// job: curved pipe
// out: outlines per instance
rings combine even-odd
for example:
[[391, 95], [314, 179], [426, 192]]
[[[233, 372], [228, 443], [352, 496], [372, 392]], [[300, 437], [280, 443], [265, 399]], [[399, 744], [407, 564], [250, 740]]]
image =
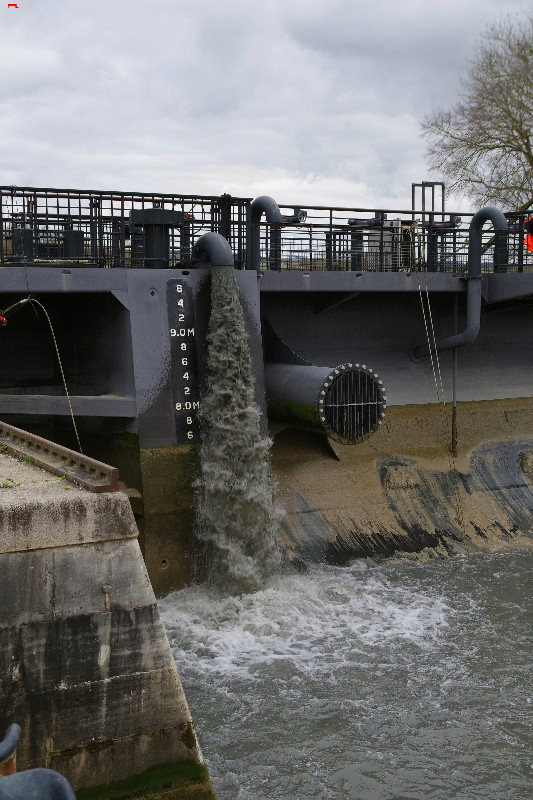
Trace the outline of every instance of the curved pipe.
[[201, 236], [195, 244], [193, 253], [195, 258], [204, 261], [209, 262], [211, 266], [229, 266], [234, 267], [234, 256], [230, 245], [226, 239], [220, 234], [215, 232], [207, 232]]
[[16, 774], [8, 775], [1, 778], [1, 797], [13, 800], [28, 800], [32, 798], [39, 798], [39, 800], [76, 800], [76, 796], [72, 787], [67, 778], [54, 770], [46, 768], [36, 768], [23, 771]]
[[468, 258], [469, 276], [481, 276], [482, 236], [483, 223], [489, 220], [493, 223], [494, 231], [508, 231], [507, 220], [501, 211], [494, 207], [488, 206], [479, 210], [472, 218], [469, 229], [469, 239]]
[[16, 723], [12, 723], [8, 728], [4, 738], [0, 743], [0, 765], [9, 759], [14, 756], [19, 738], [21, 733], [21, 727]]
[[[481, 277], [482, 235], [483, 224], [489, 220], [493, 223], [495, 231], [507, 231], [507, 222], [502, 212], [494, 207], [487, 206], [479, 210], [472, 218], [469, 229], [468, 263], [467, 312], [466, 326], [463, 332], [436, 342], [436, 350], [440, 352], [471, 344], [477, 337], [480, 329], [481, 305]], [[429, 355], [430, 349], [425, 346], [413, 348], [413, 356], [417, 360]]]
[[263, 212], [265, 213], [267, 222], [272, 223], [282, 223], [281, 213], [278, 205], [273, 198], [266, 196], [261, 196], [254, 199], [251, 204], [251, 268], [259, 272], [260, 270], [260, 223]]

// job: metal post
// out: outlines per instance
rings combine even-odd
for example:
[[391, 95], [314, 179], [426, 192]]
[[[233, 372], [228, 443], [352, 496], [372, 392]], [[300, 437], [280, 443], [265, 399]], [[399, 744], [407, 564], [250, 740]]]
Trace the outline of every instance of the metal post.
[[525, 217], [521, 215], [519, 219], [519, 227], [518, 258], [518, 272], [523, 272], [524, 255], [524, 251], [523, 244], [525, 236], [525, 227], [524, 225]]
[[231, 244], [231, 195], [226, 193], [220, 196], [220, 219], [218, 232]]
[[376, 216], [380, 216], [380, 232], [379, 255], [379, 271], [383, 273], [384, 267], [384, 212], [376, 212]]
[[325, 235], [326, 260], [326, 270], [330, 272], [333, 268], [333, 262], [332, 239], [332, 233], [328, 231]]
[[427, 231], [427, 247], [426, 256], [427, 260], [426, 271], [430, 272], [434, 270], [434, 248], [433, 225], [434, 217], [433, 213], [430, 213]]
[[[453, 350], [452, 383], [452, 456], [457, 458], [457, 383], [457, 369], [458, 349], [456, 346]], [[454, 300], [454, 337], [458, 332], [458, 295], [455, 293]]]
[[357, 271], [362, 270], [363, 264], [363, 236], [362, 232], [354, 232], [351, 233], [351, 271]]

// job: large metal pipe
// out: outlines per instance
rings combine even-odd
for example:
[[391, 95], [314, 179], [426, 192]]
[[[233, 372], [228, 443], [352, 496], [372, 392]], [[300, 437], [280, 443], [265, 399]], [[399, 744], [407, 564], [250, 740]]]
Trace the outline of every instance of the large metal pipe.
[[[266, 196], [260, 196], [253, 200], [250, 207], [251, 211], [251, 268], [259, 272], [260, 270], [260, 225], [262, 214], [265, 212], [267, 223], [282, 223], [281, 213], [278, 205], [273, 198]], [[277, 245], [278, 237], [274, 237], [274, 244]]]
[[200, 237], [195, 244], [193, 254], [195, 259], [208, 263], [212, 266], [234, 266], [234, 256], [230, 244], [221, 234], [214, 232], [207, 232]]
[[297, 424], [321, 430], [334, 440], [347, 444], [353, 444], [370, 434], [380, 425], [385, 414], [386, 402], [385, 390], [377, 374], [365, 365], [346, 363], [333, 368], [290, 364], [268, 363], [264, 367], [268, 410], [270, 418]]
[[[440, 352], [471, 344], [476, 339], [480, 329], [481, 305], [481, 280], [482, 234], [483, 224], [489, 220], [493, 223], [495, 231], [507, 231], [507, 222], [502, 212], [494, 207], [487, 206], [479, 210], [472, 218], [469, 229], [468, 264], [467, 311], [466, 326], [463, 332], [443, 339], [436, 342], [435, 349]], [[418, 360], [429, 355], [430, 350], [428, 346], [420, 346], [413, 349], [413, 357]]]

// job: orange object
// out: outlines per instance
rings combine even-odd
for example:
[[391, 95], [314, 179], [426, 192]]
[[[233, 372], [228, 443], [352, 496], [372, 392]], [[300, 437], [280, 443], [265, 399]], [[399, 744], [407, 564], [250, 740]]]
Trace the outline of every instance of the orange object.
[[526, 235], [524, 239], [524, 244], [527, 248], [528, 252], [533, 252], [533, 217], [531, 217], [525, 221], [525, 225]]
[[16, 750], [21, 731], [20, 726], [16, 723], [12, 723], [8, 728], [4, 739], [0, 741], [0, 778], [6, 776], [16, 774]]
[[16, 752], [12, 752], [4, 761], [0, 762], [0, 777], [11, 775], [16, 773]]

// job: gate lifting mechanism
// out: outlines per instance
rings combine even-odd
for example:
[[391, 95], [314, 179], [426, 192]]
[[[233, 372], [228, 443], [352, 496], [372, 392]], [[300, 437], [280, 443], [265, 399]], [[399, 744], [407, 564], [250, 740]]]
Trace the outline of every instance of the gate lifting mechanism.
[[[124, 192], [101, 192], [28, 187], [0, 186], [0, 266], [66, 265], [77, 268], [188, 269], [195, 266], [194, 246], [205, 233], [219, 233], [228, 241], [234, 254], [235, 268], [259, 271], [271, 270], [396, 272], [417, 270], [464, 275], [467, 271], [468, 226], [472, 213], [458, 214], [444, 208], [444, 183], [413, 184], [412, 210], [348, 208], [291, 204], [280, 205], [271, 197], [262, 195], [252, 200], [229, 195], [211, 196]], [[495, 237], [489, 230], [483, 231], [483, 272], [533, 271], [533, 216], [524, 207], [506, 214], [508, 226]], [[417, 201], [415, 189], [423, 189]]]

